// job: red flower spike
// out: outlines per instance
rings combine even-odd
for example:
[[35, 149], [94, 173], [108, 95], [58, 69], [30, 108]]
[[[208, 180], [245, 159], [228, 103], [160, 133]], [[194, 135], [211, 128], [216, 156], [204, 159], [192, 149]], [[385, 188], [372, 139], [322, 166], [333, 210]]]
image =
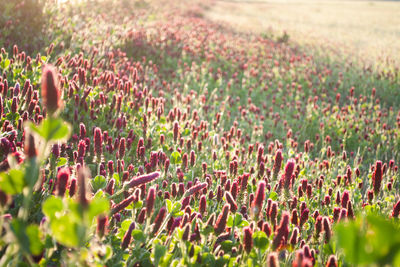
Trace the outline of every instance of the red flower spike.
[[59, 170], [57, 176], [57, 195], [61, 197], [63, 197], [65, 193], [69, 179], [70, 175], [70, 172], [69, 168], [63, 168]]
[[56, 111], [62, 107], [62, 102], [60, 94], [60, 91], [58, 87], [59, 86], [58, 77], [55, 70], [52, 66], [48, 65], [46, 65], [43, 70], [42, 75], [42, 95], [43, 101], [48, 113], [52, 116]]
[[214, 226], [214, 230], [216, 234], [219, 234], [225, 231], [226, 224], [230, 208], [230, 206], [229, 204], [225, 204], [222, 209], [221, 213], [218, 217], [216, 222]]
[[265, 196], [265, 189], [266, 185], [265, 181], [260, 181], [260, 183], [258, 185], [255, 197], [252, 204], [252, 210], [254, 215], [257, 216], [261, 213], [261, 210], [264, 202]]
[[243, 246], [244, 250], [249, 254], [253, 246], [253, 242], [252, 237], [253, 232], [251, 228], [247, 226], [243, 228]]

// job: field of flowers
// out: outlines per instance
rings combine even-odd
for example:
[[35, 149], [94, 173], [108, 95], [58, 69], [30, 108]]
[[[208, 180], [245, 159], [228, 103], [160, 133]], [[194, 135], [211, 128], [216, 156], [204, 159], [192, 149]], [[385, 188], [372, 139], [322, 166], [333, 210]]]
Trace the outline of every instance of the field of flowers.
[[400, 147], [400, 73], [398, 68], [370, 69], [353, 62], [336, 62], [280, 40], [273, 40], [261, 35], [239, 33], [228, 26], [211, 22], [202, 16], [208, 2], [177, 3], [168, 1], [134, 1], [95, 0], [45, 6], [46, 21], [41, 42], [48, 44], [37, 50], [31, 43], [11, 44], [11, 39], [4, 40], [0, 55], [0, 266], [341, 266], [400, 266], [400, 185], [398, 168]]

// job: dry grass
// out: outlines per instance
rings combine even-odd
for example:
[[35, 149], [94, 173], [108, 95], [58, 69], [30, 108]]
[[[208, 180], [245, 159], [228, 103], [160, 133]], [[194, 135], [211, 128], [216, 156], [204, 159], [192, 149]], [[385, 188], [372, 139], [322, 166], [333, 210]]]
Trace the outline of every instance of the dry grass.
[[280, 36], [285, 31], [289, 34], [290, 39], [302, 44], [323, 47], [327, 45], [346, 53], [343, 55], [359, 56], [365, 60], [375, 62], [388, 62], [392, 65], [400, 62], [400, 3], [385, 1], [342, 1], [332, 0], [326, 1], [304, 0], [297, 0], [273, 1], [215, 1], [206, 12], [206, 16], [213, 20], [227, 22], [240, 31], [251, 31], [261, 33], [272, 33], [276, 36]]

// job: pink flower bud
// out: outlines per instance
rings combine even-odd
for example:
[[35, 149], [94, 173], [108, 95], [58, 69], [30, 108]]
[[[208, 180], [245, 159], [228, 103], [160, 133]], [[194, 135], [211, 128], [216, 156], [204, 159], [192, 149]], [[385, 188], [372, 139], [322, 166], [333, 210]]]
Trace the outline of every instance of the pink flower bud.
[[207, 187], [207, 183], [205, 182], [201, 183], [199, 183], [194, 186], [191, 187], [185, 194], [185, 196], [189, 196], [194, 194], [199, 191], [202, 190], [202, 189]]
[[252, 235], [253, 233], [251, 228], [247, 226], [243, 228], [243, 246], [244, 250], [248, 253], [250, 253], [251, 249], [252, 249], [253, 245]]
[[229, 204], [225, 204], [222, 209], [221, 213], [218, 217], [216, 222], [214, 226], [214, 230], [216, 234], [219, 234], [225, 231], [226, 224], [230, 208], [230, 206]]
[[382, 177], [383, 176], [382, 163], [381, 161], [377, 161], [376, 163], [374, 172], [372, 176], [373, 186], [374, 192], [377, 196], [379, 192], [381, 187]]
[[44, 67], [42, 75], [42, 95], [43, 101], [48, 113], [51, 115], [57, 111], [58, 109], [62, 107], [62, 102], [59, 89], [58, 88], [59, 84], [58, 81], [58, 77], [55, 70], [52, 66], [48, 65]]
[[100, 238], [104, 236], [106, 234], [106, 230], [108, 225], [108, 216], [100, 215], [97, 219], [97, 229], [96, 231]]
[[154, 222], [153, 233], [156, 234], [159, 230], [161, 226], [162, 222], [163, 222], [167, 212], [165, 208], [166, 207], [162, 207], [159, 211], [156, 217]]
[[392, 213], [392, 217], [397, 218], [399, 216], [400, 212], [400, 200], [394, 205]]
[[151, 187], [148, 192], [148, 194], [146, 200], [146, 206], [147, 216], [150, 216], [153, 210], [155, 199], [156, 198], [155, 189], [154, 187]]
[[233, 213], [237, 211], [238, 207], [235, 200], [234, 199], [230, 193], [231, 192], [226, 191], [225, 193], [225, 197], [227, 201], [230, 205], [230, 209]]
[[279, 264], [278, 254], [275, 252], [271, 252], [273, 253], [268, 254], [267, 259], [267, 265], [265, 266], [270, 267], [277, 267], [281, 266]]
[[274, 237], [272, 246], [274, 250], [277, 249], [282, 246], [285, 246], [287, 241], [288, 241], [289, 229], [289, 213], [286, 211], [285, 210], [282, 214], [281, 220], [279, 225], [275, 232], [275, 236]]
[[326, 264], [325, 267], [336, 267], [338, 266], [337, 259], [335, 255], [330, 255]]
[[156, 179], [160, 176], [160, 172], [154, 172], [152, 173], [151, 173], [139, 176], [126, 183], [127, 188], [137, 187], [137, 186], [148, 183]]
[[264, 202], [265, 196], [265, 188], [266, 184], [264, 181], [260, 181], [260, 182], [258, 185], [255, 197], [253, 202], [252, 205], [253, 212], [255, 216], [258, 216], [260, 213]]
[[284, 180], [284, 188], [287, 190], [289, 190], [291, 183], [291, 178], [295, 167], [295, 163], [294, 159], [289, 159], [285, 167]]
[[98, 158], [99, 157], [100, 157], [102, 153], [102, 136], [103, 138], [100, 127], [99, 129], [97, 126], [94, 131], [94, 151]]
[[135, 228], [135, 222], [132, 222], [129, 227], [124, 236], [122, 240], [121, 246], [122, 250], [125, 250], [129, 245], [131, 241], [132, 237], [132, 232]]
[[202, 215], [203, 214], [205, 213], [207, 204], [206, 197], [205, 195], [202, 195], [200, 199], [199, 207], [199, 211]]
[[119, 203], [112, 206], [114, 207], [111, 208], [111, 212], [110, 212], [112, 215], [117, 213], [123, 210], [127, 207], [135, 200], [135, 196], [133, 195], [125, 199]]
[[57, 176], [57, 192], [58, 196], [63, 197], [65, 193], [70, 175], [70, 172], [69, 168], [63, 168], [59, 170]]
[[71, 181], [69, 189], [69, 196], [72, 197], [74, 196], [76, 192], [77, 182], [76, 178], [72, 178]]
[[276, 179], [278, 176], [281, 166], [283, 159], [282, 152], [281, 150], [277, 150], [274, 161], [273, 170], [273, 179]]

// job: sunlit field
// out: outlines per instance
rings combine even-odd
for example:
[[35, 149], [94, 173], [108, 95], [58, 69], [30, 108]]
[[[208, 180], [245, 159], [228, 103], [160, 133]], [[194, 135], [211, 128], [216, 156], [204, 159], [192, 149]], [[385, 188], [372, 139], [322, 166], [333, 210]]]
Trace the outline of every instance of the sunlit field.
[[397, 66], [399, 66], [400, 52], [400, 3], [395, 1], [319, 1], [309, 0], [261, 1], [214, 1], [206, 13], [206, 17], [216, 21], [226, 21], [240, 31], [272, 34], [279, 38], [286, 31], [293, 42], [314, 46], [330, 47], [346, 54], [351, 54], [361, 60], [371, 63], [396, 60]]
[[[295, 8], [287, 2], [166, 1], [96, 0], [61, 1], [14, 0], [0, 2], [0, 266], [100, 266], [162, 266], [166, 267], [187, 266], [290, 266], [295, 267], [400, 266], [400, 73], [395, 61], [398, 55], [388, 50], [398, 48], [397, 5], [391, 2], [299, 2]], [[376, 47], [385, 46], [385, 58], [380, 58]]]

